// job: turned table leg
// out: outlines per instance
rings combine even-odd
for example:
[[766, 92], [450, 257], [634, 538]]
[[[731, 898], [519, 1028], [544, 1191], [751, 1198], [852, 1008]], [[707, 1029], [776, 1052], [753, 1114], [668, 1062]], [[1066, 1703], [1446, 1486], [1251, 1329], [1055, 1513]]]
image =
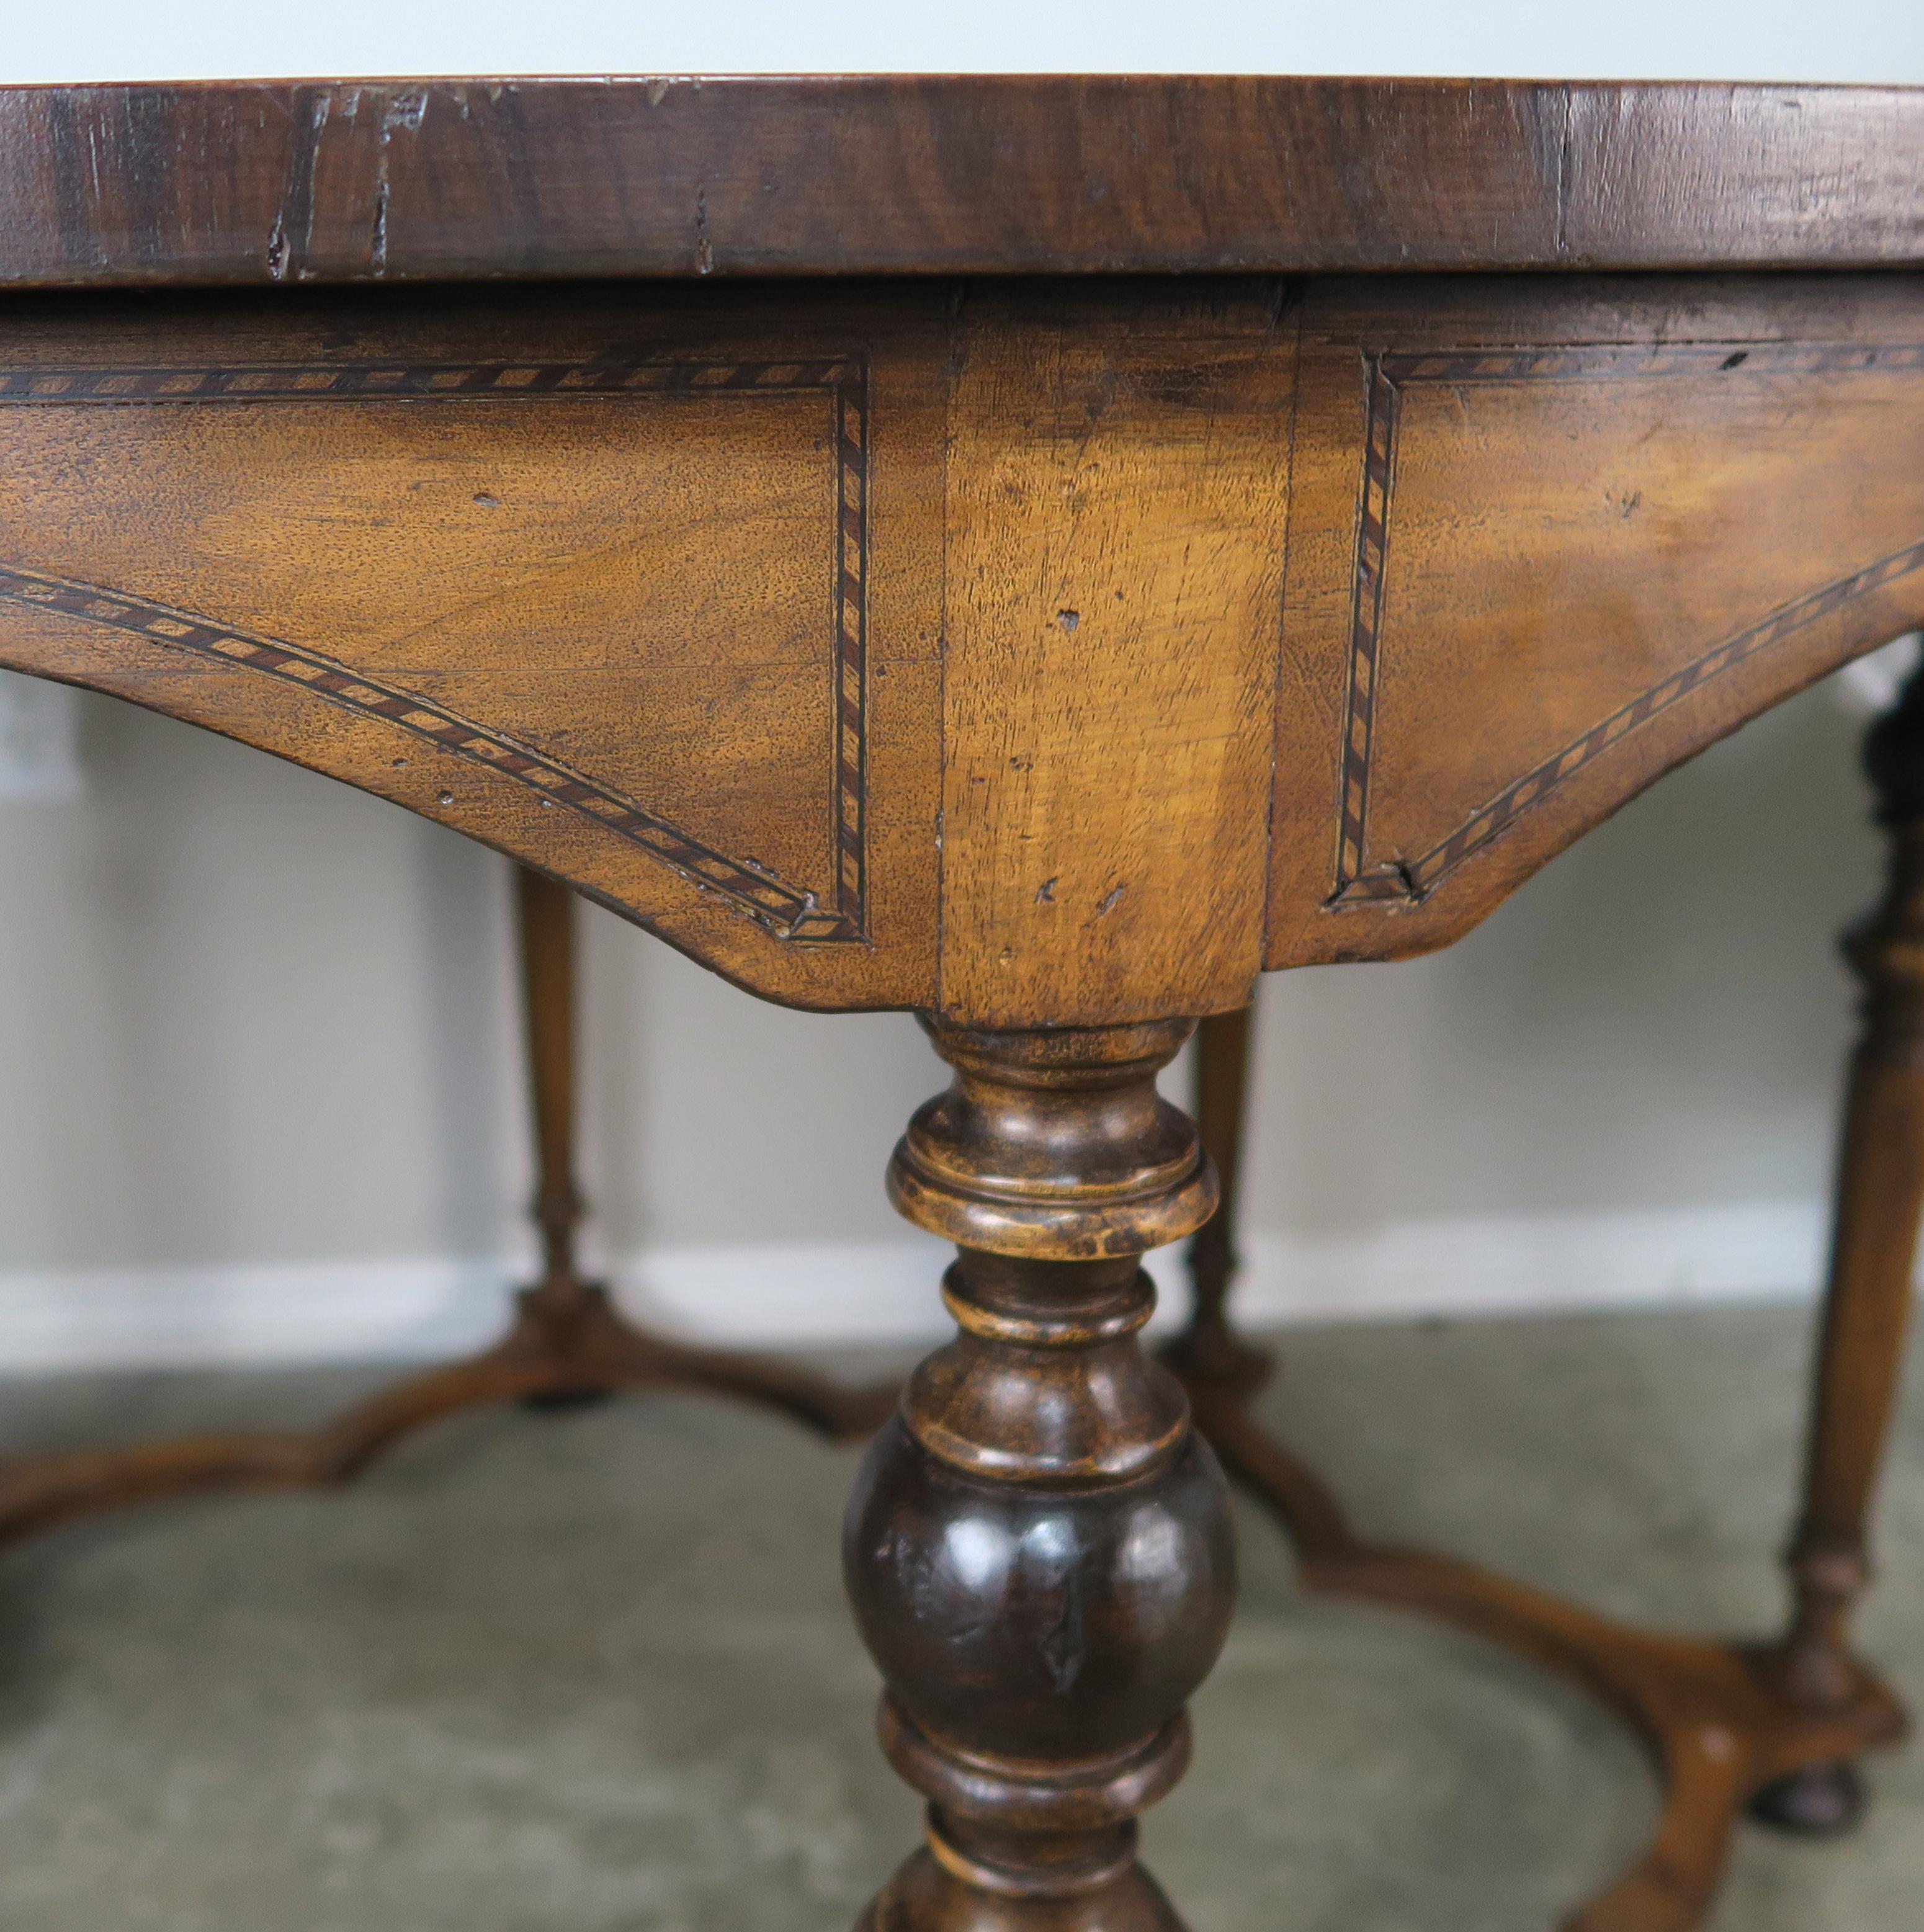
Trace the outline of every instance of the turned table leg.
[[929, 1800], [926, 1839], [863, 1916], [866, 1932], [1180, 1932], [1172, 1909], [1135, 1858], [1135, 1818], [1178, 1780], [1189, 1754], [1185, 1702], [1217, 1658], [1232, 1610], [1235, 1564], [1225, 1483], [1175, 1381], [1137, 1345], [1154, 1299], [1141, 1253], [1196, 1229], [1215, 1204], [1215, 1180], [1189, 1120], [1156, 1094], [1154, 1076], [1182, 1044], [1188, 1023], [992, 1034], [928, 1023], [954, 1083], [917, 1114], [890, 1167], [890, 1196], [908, 1218], [959, 1244], [943, 1292], [960, 1334], [923, 1363], [864, 1461], [845, 1522], [845, 1572], [861, 1632], [884, 1675], [882, 1742], [895, 1768]]
[[[576, 1235], [584, 1212], [575, 1161], [577, 984], [575, 893], [527, 866], [516, 868], [517, 902], [536, 1183], [532, 1210], [542, 1258], [539, 1280], [519, 1298], [523, 1321], [566, 1325], [581, 1320], [589, 1304], [602, 1298], [605, 1291], [583, 1282], [576, 1267]], [[530, 1408], [557, 1410], [595, 1403], [612, 1393], [608, 1387], [587, 1384], [538, 1390], [522, 1399]]]
[[575, 1177], [578, 1049], [577, 894], [531, 868], [517, 867], [517, 904], [536, 1180], [532, 1212], [539, 1233], [542, 1264], [538, 1281], [518, 1294], [516, 1324], [500, 1346], [474, 1363], [438, 1372], [423, 1383], [456, 1407], [517, 1392], [527, 1407], [552, 1411], [596, 1402], [622, 1389], [685, 1388], [729, 1395], [779, 1408], [832, 1439], [867, 1435], [893, 1406], [890, 1390], [842, 1388], [808, 1372], [754, 1356], [688, 1348], [633, 1325], [617, 1310], [604, 1285], [581, 1278], [575, 1245], [584, 1207]]
[[576, 1041], [575, 896], [571, 890], [527, 867], [518, 867], [517, 899], [537, 1180], [533, 1212], [540, 1239], [543, 1266], [534, 1295], [557, 1303], [578, 1298], [582, 1288], [576, 1269], [575, 1237], [584, 1210], [575, 1169]]
[[[1849, 1652], [1848, 1621], [1868, 1579], [1867, 1524], [1894, 1404], [1911, 1306], [1919, 1212], [1924, 1209], [1924, 676], [1913, 676], [1897, 704], [1871, 727], [1865, 759], [1891, 844], [1888, 891], [1877, 911], [1846, 938], [1844, 952], [1864, 988], [1862, 1034], [1850, 1067], [1836, 1186], [1832, 1251], [1814, 1384], [1801, 1516], [1788, 1558], [1796, 1603], [1790, 1627], [1775, 1659], [1786, 1694], [1799, 1707], [1820, 1713], [1848, 1707], [1857, 1696], [1860, 1674]], [[1797, 1833], [1823, 1835], [1848, 1829], [1862, 1814], [1864, 1793], [1854, 1764], [1838, 1760], [1804, 1766], [1763, 1788], [1751, 1807], [1759, 1820]]]
[[[551, 1328], [562, 1336], [587, 1322], [604, 1322], [612, 1318], [604, 1288], [583, 1282], [577, 1266], [576, 1237], [585, 1208], [576, 1179], [575, 1158], [578, 994], [575, 892], [528, 866], [516, 867], [516, 898], [536, 1184], [531, 1208], [542, 1256], [539, 1279], [518, 1297], [522, 1324]], [[578, 1386], [545, 1388], [522, 1398], [527, 1407], [557, 1411], [594, 1403], [614, 1393], [611, 1382], [585, 1381]]]
[[575, 893], [530, 869], [518, 868], [519, 926], [538, 1176], [534, 1208], [543, 1259], [539, 1280], [518, 1295], [516, 1318], [501, 1341], [479, 1355], [412, 1376], [377, 1393], [312, 1432], [260, 1432], [186, 1438], [104, 1450], [0, 1457], [0, 1545], [71, 1519], [167, 1497], [238, 1488], [325, 1486], [352, 1480], [400, 1438], [439, 1419], [473, 1406], [518, 1401], [535, 1408], [569, 1407], [620, 1390], [695, 1389], [773, 1408], [833, 1441], [867, 1436], [895, 1406], [893, 1388], [848, 1386], [779, 1360], [685, 1346], [629, 1323], [602, 1287], [579, 1277], [574, 1240], [583, 1210], [574, 1178], [575, 1041]]
[[1195, 1111], [1200, 1138], [1219, 1174], [1219, 1206], [1189, 1243], [1186, 1258], [1191, 1287], [1190, 1316], [1184, 1332], [1167, 1352], [1172, 1366], [1252, 1392], [1268, 1378], [1270, 1358], [1238, 1337], [1227, 1316], [1227, 1297], [1239, 1265], [1235, 1236], [1254, 1010], [1247, 1007], [1204, 1018], [1198, 1027], [1195, 1056]]
[[1895, 1388], [1924, 1174], [1924, 698], [1916, 687], [1873, 736], [1869, 760], [1895, 842], [1892, 888], [1884, 908], [1850, 942], [1850, 956], [1868, 987], [1867, 1034], [1853, 1067], [1840, 1190], [1835, 1256], [1814, 1416], [1807, 1504], [1793, 1561], [1800, 1605], [1789, 1637], [1769, 1648], [1680, 1637], [1627, 1627], [1444, 1555], [1370, 1542], [1353, 1530], [1329, 1489], [1258, 1424], [1250, 1401], [1267, 1374], [1267, 1360], [1236, 1336], [1225, 1304], [1235, 1266], [1233, 1197], [1247, 1080], [1247, 1016], [1229, 1014], [1203, 1022], [1197, 1056], [1197, 1108], [1205, 1142], [1226, 1176], [1223, 1208], [1192, 1242], [1193, 1320], [1166, 1356], [1190, 1392], [1197, 1422], [1230, 1472], [1274, 1512], [1295, 1548], [1304, 1588], [1371, 1600], [1448, 1621], [1562, 1673], [1613, 1707], [1642, 1735], [1666, 1783], [1664, 1809], [1645, 1852], [1619, 1882], [1566, 1918], [1563, 1932], [1689, 1932], [1709, 1910], [1736, 1818], [1747, 1803], [1769, 1822], [1807, 1832], [1838, 1828], [1859, 1808], [1853, 1759], [1901, 1736], [1904, 1718], [1893, 1696], [1849, 1654], [1843, 1624], [1864, 1577], [1863, 1525]]

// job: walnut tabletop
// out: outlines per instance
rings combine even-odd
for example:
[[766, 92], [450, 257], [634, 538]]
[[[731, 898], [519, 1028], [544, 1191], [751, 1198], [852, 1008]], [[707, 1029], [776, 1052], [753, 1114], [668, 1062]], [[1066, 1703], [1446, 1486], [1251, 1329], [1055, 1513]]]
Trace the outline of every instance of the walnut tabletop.
[[1061, 76], [338, 81], [0, 89], [0, 280], [50, 285], [652, 275], [1240, 272], [1443, 268], [1876, 266], [1915, 262], [1924, 242], [1917, 175], [1924, 92], [1895, 88]]
[[[902, 1211], [960, 1246], [944, 1292], [962, 1334], [923, 1366], [864, 1466], [846, 1546], [857, 1616], [888, 1682], [884, 1745], [932, 1805], [930, 1837], [864, 1920], [874, 1932], [1172, 1932], [1179, 1922], [1133, 1858], [1133, 1817], [1178, 1777], [1190, 1745], [1181, 1707], [1222, 1640], [1235, 1570], [1220, 1478], [1176, 1383], [1134, 1340], [1153, 1299], [1137, 1258], [1208, 1220], [1217, 1184], [1192, 1126], [1153, 1086], [1198, 1018], [1240, 1010], [1264, 968], [1406, 956], [1449, 943], [1581, 833], [1707, 743], [1924, 616], [1924, 90], [1320, 79], [645, 79], [196, 83], [0, 92], [0, 664], [115, 694], [312, 767], [460, 830], [649, 928], [755, 993], [803, 1007], [918, 1009], [956, 1078], [911, 1124], [889, 1177]], [[1421, 1604], [1571, 1671], [1636, 1717], [1670, 1778], [1673, 1808], [1646, 1864], [1573, 1923], [1594, 1932], [1679, 1932], [1705, 1909], [1734, 1810], [1766, 1783], [1888, 1740], [1901, 1720], [1826, 1622], [1826, 1670], [1625, 1634], [1477, 1573], [1367, 1550], [1245, 1430], [1220, 1328], [1194, 1337], [1183, 1371], [1218, 1446], [1280, 1502], [1331, 1586]], [[1836, 1603], [1841, 1528], [1812, 1557]]]

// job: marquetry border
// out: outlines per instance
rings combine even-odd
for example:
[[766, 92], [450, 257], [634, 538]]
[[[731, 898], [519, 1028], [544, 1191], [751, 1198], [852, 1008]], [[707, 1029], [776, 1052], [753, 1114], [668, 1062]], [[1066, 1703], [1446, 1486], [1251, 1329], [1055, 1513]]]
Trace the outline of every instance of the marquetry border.
[[0, 598], [113, 628], [298, 684], [328, 701], [406, 730], [538, 790], [546, 803], [573, 809], [625, 838], [705, 891], [718, 894], [779, 939], [861, 941], [867, 937], [866, 788], [867, 776], [868, 378], [864, 358], [849, 356], [776, 360], [406, 362], [158, 368], [97, 367], [0, 369], [0, 405], [58, 406], [453, 400], [822, 393], [832, 406], [836, 495], [831, 553], [833, 905], [783, 882], [764, 867], [729, 858], [630, 799], [526, 744], [316, 651], [107, 587], [0, 565]]
[[1421, 902], [1451, 871], [1496, 838], [1562, 783], [1630, 732], [1721, 674], [1863, 594], [1924, 568], [1922, 539], [1778, 608], [1654, 686], [1503, 789], [1420, 857], [1364, 866], [1385, 584], [1403, 392], [1412, 383], [1472, 384], [1736, 372], [1820, 375], [1862, 370], [1924, 371], [1924, 344], [1882, 345], [1681, 344], [1652, 349], [1611, 344], [1382, 352], [1365, 358], [1365, 434], [1358, 501], [1347, 693], [1340, 773], [1334, 885], [1326, 908]]

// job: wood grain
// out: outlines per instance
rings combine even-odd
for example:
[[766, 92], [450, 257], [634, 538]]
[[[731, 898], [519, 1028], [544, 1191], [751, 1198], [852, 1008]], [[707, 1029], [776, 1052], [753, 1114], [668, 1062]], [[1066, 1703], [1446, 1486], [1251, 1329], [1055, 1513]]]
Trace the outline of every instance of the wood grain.
[[[772, 997], [807, 1006], [910, 1004], [932, 995], [941, 483], [940, 304], [926, 295], [882, 307], [825, 290], [774, 316], [761, 297], [614, 298], [201, 303], [131, 314], [109, 306], [17, 302], [0, 328], [0, 659], [122, 694], [304, 763], [438, 819], [570, 883]], [[879, 413], [889, 438], [884, 481], [869, 423]], [[888, 530], [887, 554], [869, 566], [872, 525]]]
[[[1135, 1342], [1154, 1302], [1139, 1255], [1207, 1221], [1214, 1187], [1194, 1133], [1154, 1086], [1194, 1017], [1241, 1007], [1258, 968], [1418, 952], [1457, 937], [1570, 841], [1704, 744], [1924, 616], [1924, 91], [1368, 80], [944, 77], [195, 84], [1, 92], [0, 662], [121, 695], [306, 764], [455, 827], [608, 904], [757, 992], [800, 1006], [921, 1007], [956, 1082], [915, 1118], [890, 1172], [896, 1204], [962, 1249], [944, 1292], [962, 1332], [923, 1366], [868, 1462], [850, 1515], [847, 1568], [864, 1632], [889, 1683], [885, 1747], [932, 1806], [929, 1840], [871, 1908], [873, 1932], [1173, 1931], [1180, 1922], [1134, 1859], [1133, 1819], [1181, 1774], [1184, 1704], [1220, 1643], [1234, 1568], [1220, 1480], [1175, 1387]], [[1199, 1246], [1202, 1322], [1181, 1358], [1208, 1430], [1295, 1530], [1311, 1583], [1420, 1606], [1571, 1672], [1644, 1725], [1673, 1779], [1672, 1806], [1646, 1864], [1573, 1925], [1682, 1932], [1703, 1908], [1734, 1808], [1760, 1782], [1851, 1758], [1901, 1722], [1841, 1645], [1904, 1281], [1897, 1222], [1858, 1205], [1841, 1258], [1795, 1631], [1770, 1658], [1630, 1634], [1461, 1564], [1360, 1542], [1318, 1486], [1248, 1424], [1250, 1361], [1223, 1320], [1227, 1224]], [[117, 1490], [336, 1479], [415, 1423], [478, 1397], [690, 1381], [783, 1403], [833, 1433], [860, 1426], [866, 1399], [635, 1337], [577, 1282], [530, 1300], [500, 1349], [393, 1393], [314, 1438], [248, 1438], [75, 1462], [0, 1498], [21, 1524], [96, 1506]], [[1914, 1025], [1874, 1016], [1871, 1123], [1910, 1126]], [[326, 284], [519, 280], [554, 286], [342, 292]], [[551, 1171], [550, 1260], [565, 1274], [572, 1192]], [[1908, 1214], [1915, 1150], [1889, 1168]]]
[[959, 1244], [942, 1294], [959, 1332], [911, 1376], [898, 1415], [869, 1448], [844, 1520], [844, 1574], [864, 1640], [884, 1675], [883, 1746], [897, 1772], [929, 1800], [926, 1847], [911, 1856], [858, 1924], [869, 1932], [1181, 1932], [1167, 1899], [1136, 1861], [1136, 1816], [1173, 1786], [1189, 1760], [1186, 1701], [1212, 1667], [1226, 1634], [1236, 1583], [1232, 1525], [1221, 1471], [1192, 1430], [1181, 1390], [1137, 1340], [1156, 1300], [1141, 1255], [1200, 1226], [1216, 1205], [1216, 1180], [1190, 1121], [1157, 1093], [1154, 1080], [1190, 1032], [1185, 1021], [1133, 1028], [995, 1032], [929, 1025], [954, 1080], [915, 1114], [890, 1165], [890, 1199], [916, 1225]]
[[1184, 76], [660, 77], [601, 82], [493, 80], [213, 82], [0, 90], [0, 280], [47, 286], [500, 278], [1718, 266], [1861, 267], [1924, 260], [1924, 90], [1802, 86]]
[[1874, 282], [1406, 282], [1319, 285], [1305, 304], [1277, 743], [1275, 840], [1268, 964], [1416, 953], [1457, 938], [1547, 860], [1681, 760], [1849, 658], [1924, 621], [1924, 289], [1908, 277]]
[[1058, 1011], [1064, 981], [1073, 981], [1079, 1013], [1103, 1021], [1242, 1004], [1259, 970], [1271, 712], [1279, 624], [1291, 340], [1272, 293], [1259, 290], [1221, 304], [1136, 298], [1120, 310], [1075, 299], [995, 305], [965, 328], [951, 410], [944, 718], [942, 1009], [985, 1024], [1041, 1024]]
[[1685, 758], [1851, 656], [1924, 620], [1924, 280], [1876, 278], [1095, 280], [527, 295], [152, 298], [142, 313], [74, 298], [12, 298], [0, 330], [0, 662], [116, 692], [303, 762], [452, 825], [575, 886], [764, 995], [803, 1006], [930, 1006], [967, 1024], [1118, 1024], [1238, 1006], [1260, 968], [1418, 952], [1458, 937], [1564, 846]]

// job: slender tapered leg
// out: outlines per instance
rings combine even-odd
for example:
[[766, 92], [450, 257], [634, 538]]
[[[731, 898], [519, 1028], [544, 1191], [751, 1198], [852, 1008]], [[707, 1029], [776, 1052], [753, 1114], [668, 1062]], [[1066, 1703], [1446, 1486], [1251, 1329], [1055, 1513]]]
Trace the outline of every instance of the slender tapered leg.
[[1664, 1808], [1645, 1854], [1623, 1879], [1565, 1919], [1563, 1932], [1689, 1932], [1709, 1910], [1736, 1817], [1746, 1804], [1771, 1822], [1806, 1832], [1839, 1828], [1859, 1808], [1854, 1756], [1901, 1736], [1904, 1715], [1889, 1691], [1850, 1657], [1843, 1624], [1864, 1575], [1863, 1522], [1888, 1420], [1910, 1295], [1910, 1269], [1924, 1173], [1924, 701], [1913, 688], [1901, 710], [1873, 734], [1870, 764], [1895, 843], [1892, 892], [1879, 914], [1849, 943], [1869, 990], [1866, 1036], [1853, 1067], [1841, 1176], [1836, 1246], [1812, 1435], [1807, 1509], [1793, 1558], [1800, 1605], [1789, 1637], [1769, 1648], [1665, 1635], [1625, 1626], [1445, 1555], [1372, 1543], [1355, 1532], [1330, 1490], [1257, 1422], [1249, 1400], [1265, 1378], [1267, 1360], [1236, 1336], [1225, 1305], [1235, 1267], [1232, 1185], [1238, 1162], [1249, 1034], [1245, 1016], [1205, 1021], [1197, 1055], [1198, 1111], [1205, 1142], [1226, 1175], [1223, 1206], [1192, 1243], [1193, 1320], [1166, 1355], [1190, 1391], [1197, 1421], [1231, 1474], [1268, 1505], [1293, 1544], [1306, 1588], [1367, 1599], [1449, 1622], [1562, 1673], [1615, 1708], [1643, 1737], [1667, 1785]]
[[578, 1299], [582, 1286], [576, 1270], [575, 1239], [584, 1207], [575, 1178], [576, 983], [574, 892], [530, 868], [517, 868], [517, 894], [536, 1178], [533, 1213], [540, 1237], [543, 1267], [534, 1294], [557, 1304]]
[[1214, 1175], [1189, 1120], [1156, 1094], [1154, 1076], [1181, 1046], [1188, 1023], [1029, 1033], [976, 1032], [930, 1022], [937, 1047], [955, 1070], [950, 1089], [918, 1112], [890, 1168], [890, 1196], [911, 1220], [958, 1244], [943, 1293], [960, 1334], [923, 1364], [864, 1462], [845, 1522], [845, 1571], [861, 1631], [885, 1678], [881, 1737], [894, 1768], [929, 1800], [926, 1839], [863, 1916], [865, 1932], [1180, 1932], [1180, 1921], [1135, 1858], [1135, 1818], [1180, 1778], [1190, 1749], [1184, 1703], [1216, 1660], [1232, 1607], [1234, 1556], [1225, 1484], [1177, 1384], [1137, 1343], [1155, 1300], [1140, 1255], [1201, 1226], [1215, 1203]]
[[[1879, 908], [1844, 940], [1845, 955], [1864, 987], [1863, 1030], [1849, 1070], [1836, 1185], [1832, 1247], [1810, 1424], [1801, 1517], [1787, 1559], [1795, 1594], [1792, 1623], [1775, 1660], [1785, 1693], [1799, 1707], [1819, 1712], [1848, 1708], [1861, 1676], [1850, 1654], [1848, 1621], [1868, 1577], [1868, 1522], [1895, 1400], [1910, 1310], [1920, 1210], [1924, 1210], [1924, 676], [1913, 676], [1898, 703], [1871, 727], [1865, 759], [1891, 846], [1888, 890]], [[1751, 1807], [1760, 1821], [1803, 1834], [1826, 1835], [1848, 1829], [1860, 1816], [1865, 1799], [1854, 1765], [1841, 1761], [1809, 1765], [1765, 1787]]]
[[350, 1480], [400, 1438], [439, 1418], [470, 1406], [519, 1400], [534, 1407], [565, 1407], [622, 1389], [696, 1389], [773, 1407], [832, 1440], [869, 1435], [894, 1408], [893, 1388], [847, 1387], [776, 1360], [685, 1347], [629, 1324], [601, 1286], [581, 1280], [574, 1244], [583, 1209], [574, 1173], [575, 1042], [575, 899], [572, 892], [528, 869], [518, 868], [518, 908], [537, 1172], [535, 1210], [542, 1255], [540, 1279], [518, 1297], [517, 1320], [499, 1344], [477, 1357], [432, 1370], [385, 1389], [314, 1432], [257, 1432], [177, 1439], [115, 1449], [0, 1458], [0, 1544], [74, 1517], [173, 1496], [243, 1487], [326, 1486]]
[[1240, 1263], [1236, 1246], [1237, 1220], [1253, 1009], [1247, 1007], [1204, 1018], [1198, 1028], [1195, 1059], [1196, 1115], [1201, 1138], [1219, 1174], [1220, 1201], [1216, 1211], [1192, 1238], [1185, 1256], [1191, 1285], [1190, 1316], [1183, 1335], [1167, 1352], [1173, 1365], [1253, 1392], [1268, 1378], [1271, 1363], [1267, 1352], [1251, 1346], [1236, 1335], [1227, 1317], [1227, 1294]]
[[[533, 1212], [540, 1241], [541, 1271], [537, 1283], [520, 1298], [523, 1322], [578, 1324], [596, 1303], [605, 1312], [605, 1291], [583, 1282], [576, 1268], [576, 1236], [584, 1210], [575, 1162], [577, 989], [574, 893], [547, 876], [524, 867], [517, 868], [517, 900], [536, 1180]], [[560, 1409], [604, 1400], [612, 1390], [593, 1384], [545, 1390], [523, 1398], [531, 1408]]]

